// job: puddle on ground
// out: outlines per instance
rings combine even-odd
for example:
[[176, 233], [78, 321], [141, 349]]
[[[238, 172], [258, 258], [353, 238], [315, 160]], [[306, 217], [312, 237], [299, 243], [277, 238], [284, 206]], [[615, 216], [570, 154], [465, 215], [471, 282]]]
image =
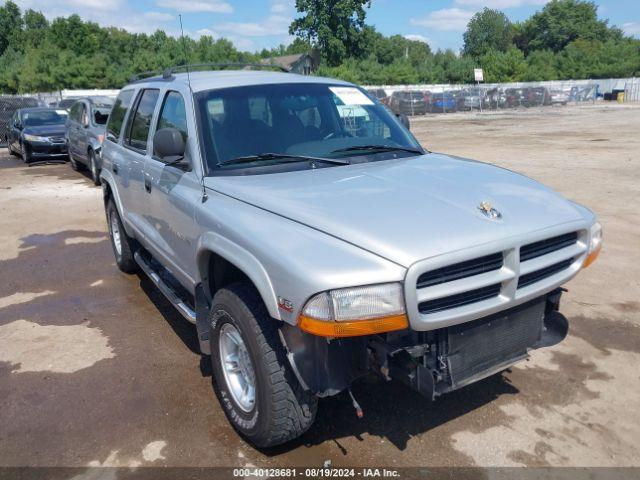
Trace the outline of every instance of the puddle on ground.
[[115, 357], [112, 349], [108, 343], [108, 339], [100, 329], [90, 327], [86, 324], [66, 326], [49, 325], [45, 326], [25, 320], [16, 320], [0, 327], [0, 361], [8, 362], [14, 366], [12, 373], [36, 372], [73, 373], [92, 366], [99, 361]]

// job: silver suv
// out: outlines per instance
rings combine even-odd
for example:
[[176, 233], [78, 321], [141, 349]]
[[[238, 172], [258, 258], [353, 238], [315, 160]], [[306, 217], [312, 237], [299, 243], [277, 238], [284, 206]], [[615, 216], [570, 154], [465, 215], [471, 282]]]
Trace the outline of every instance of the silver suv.
[[100, 171], [101, 167], [99, 154], [104, 137], [107, 120], [114, 101], [107, 97], [89, 97], [79, 99], [71, 106], [66, 124], [65, 138], [67, 145], [71, 167], [75, 170], [79, 170], [84, 167], [88, 168], [95, 185], [100, 185]]
[[[284, 443], [302, 434], [314, 422], [318, 398], [350, 391], [351, 383], [370, 372], [401, 381], [431, 399], [506, 369], [533, 349], [554, 344], [566, 337], [567, 321], [558, 311], [562, 285], [595, 259], [602, 245], [601, 228], [592, 212], [526, 177], [488, 164], [427, 152], [387, 109], [360, 87], [339, 80], [249, 69], [178, 73], [174, 68], [159, 76], [136, 81], [121, 90], [110, 116], [102, 152], [102, 178], [107, 220], [118, 267], [127, 273], [142, 269], [197, 331], [202, 353], [210, 357], [216, 394], [233, 427], [253, 444], [262, 447]], [[350, 395], [357, 413], [362, 414], [356, 399]]]

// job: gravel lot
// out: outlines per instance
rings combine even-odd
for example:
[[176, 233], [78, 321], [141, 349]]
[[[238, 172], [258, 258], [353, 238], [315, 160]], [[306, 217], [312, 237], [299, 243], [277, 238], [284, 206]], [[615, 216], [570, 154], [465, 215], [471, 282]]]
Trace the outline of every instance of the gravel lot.
[[144, 277], [122, 275], [116, 268], [107, 236], [100, 189], [92, 186], [88, 177], [72, 171], [68, 165], [27, 166], [3, 152], [0, 161], [0, 454], [1, 466], [165, 465], [170, 466], [265, 466], [318, 465], [330, 458], [334, 465], [385, 466], [508, 466], [513, 465], [640, 466], [640, 208], [640, 106], [615, 105], [559, 108], [503, 114], [461, 114], [412, 118], [413, 133], [430, 149], [486, 161], [529, 175], [598, 212], [604, 227], [605, 245], [599, 260], [570, 283], [562, 307], [570, 322], [570, 337], [558, 347], [533, 352], [530, 361], [431, 403], [401, 386], [366, 378], [353, 388], [366, 414], [358, 421], [346, 395], [323, 400], [315, 427], [296, 443], [275, 450], [257, 451], [239, 439], [227, 422], [212, 392], [210, 370], [197, 352], [195, 330], [172, 309]]

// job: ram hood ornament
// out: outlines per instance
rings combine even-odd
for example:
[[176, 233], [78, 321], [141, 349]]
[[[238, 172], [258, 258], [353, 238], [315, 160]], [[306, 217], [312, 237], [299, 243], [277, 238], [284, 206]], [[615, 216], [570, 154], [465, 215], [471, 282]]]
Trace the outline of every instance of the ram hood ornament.
[[492, 206], [490, 202], [486, 201], [482, 201], [478, 207], [479, 210], [488, 218], [494, 220], [501, 218], [502, 214]]

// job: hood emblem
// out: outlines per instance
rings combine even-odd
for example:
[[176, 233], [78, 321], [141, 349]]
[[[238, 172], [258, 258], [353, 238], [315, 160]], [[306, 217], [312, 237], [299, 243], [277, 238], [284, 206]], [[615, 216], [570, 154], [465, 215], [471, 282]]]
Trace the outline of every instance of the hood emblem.
[[502, 214], [492, 206], [490, 202], [484, 201], [479, 204], [478, 208], [482, 214], [483, 214], [488, 218], [492, 220], [496, 220], [501, 218]]

